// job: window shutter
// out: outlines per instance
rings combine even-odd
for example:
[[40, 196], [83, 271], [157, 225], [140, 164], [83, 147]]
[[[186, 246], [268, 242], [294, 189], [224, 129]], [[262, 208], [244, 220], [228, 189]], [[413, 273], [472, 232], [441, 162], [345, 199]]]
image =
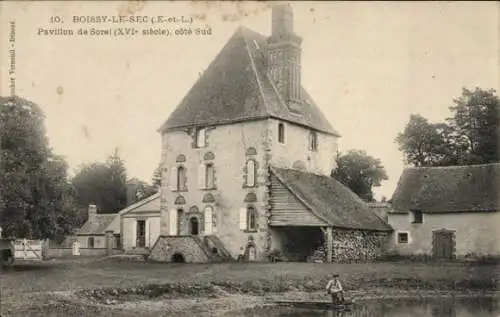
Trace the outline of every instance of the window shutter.
[[150, 247], [149, 243], [150, 241], [149, 222], [147, 218], [145, 221], [145, 247], [149, 248]]
[[177, 235], [177, 210], [175, 209], [171, 209], [169, 212], [169, 235]]
[[212, 164], [212, 184], [213, 188], [217, 188], [216, 175], [216, 171], [215, 164]]
[[208, 234], [212, 234], [212, 228], [213, 230], [212, 223], [213, 219], [211, 218], [213, 217], [212, 212], [212, 208], [210, 207], [206, 207], [204, 213], [204, 218], [205, 234], [210, 235]]
[[170, 190], [172, 190], [172, 191], [177, 189], [177, 169], [176, 167], [172, 167], [170, 170], [170, 174], [169, 185]]
[[242, 230], [246, 230], [247, 228], [247, 209], [245, 208], [240, 208], [239, 213], [240, 229]]
[[131, 219], [131, 239], [131, 247], [136, 247], [137, 237], [137, 223], [136, 219]]
[[198, 182], [200, 190], [205, 188], [205, 174], [206, 172], [205, 167], [206, 169], [205, 164], [200, 164], [198, 168]]
[[217, 232], [217, 217], [215, 209], [212, 206], [212, 232], [215, 233]]

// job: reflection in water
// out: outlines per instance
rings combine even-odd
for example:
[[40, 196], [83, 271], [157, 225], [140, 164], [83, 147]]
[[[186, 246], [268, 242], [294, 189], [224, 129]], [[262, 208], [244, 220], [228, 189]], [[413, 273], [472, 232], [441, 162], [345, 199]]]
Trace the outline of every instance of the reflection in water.
[[482, 298], [443, 298], [404, 300], [376, 300], [360, 302], [355, 305], [351, 311], [337, 311], [309, 310], [294, 308], [272, 308], [242, 312], [239, 314], [232, 313], [231, 316], [260, 317], [500, 317], [500, 302], [498, 298]]

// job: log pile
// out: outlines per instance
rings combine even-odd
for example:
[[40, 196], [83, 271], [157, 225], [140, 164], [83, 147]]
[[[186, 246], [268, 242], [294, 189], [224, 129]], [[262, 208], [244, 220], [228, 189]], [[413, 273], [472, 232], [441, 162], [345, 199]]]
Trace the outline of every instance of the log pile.
[[325, 246], [321, 246], [314, 250], [312, 254], [312, 255], [308, 257], [308, 262], [321, 263], [322, 263], [326, 262], [327, 252], [326, 248]]

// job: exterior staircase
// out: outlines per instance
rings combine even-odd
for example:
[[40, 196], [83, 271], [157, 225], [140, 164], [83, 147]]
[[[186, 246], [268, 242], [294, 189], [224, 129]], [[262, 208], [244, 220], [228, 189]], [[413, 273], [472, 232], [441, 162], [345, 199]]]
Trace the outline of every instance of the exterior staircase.
[[210, 262], [222, 262], [233, 261], [233, 258], [220, 239], [213, 235], [207, 236], [185, 235], [180, 236], [160, 236], [151, 249], [148, 259], [156, 261], [175, 262], [205, 263]]
[[230, 253], [225, 247], [223, 243], [217, 236], [213, 235], [208, 235], [203, 237], [203, 243], [205, 246], [209, 251], [212, 256], [212, 261], [222, 262], [227, 261], [232, 261], [234, 260]]

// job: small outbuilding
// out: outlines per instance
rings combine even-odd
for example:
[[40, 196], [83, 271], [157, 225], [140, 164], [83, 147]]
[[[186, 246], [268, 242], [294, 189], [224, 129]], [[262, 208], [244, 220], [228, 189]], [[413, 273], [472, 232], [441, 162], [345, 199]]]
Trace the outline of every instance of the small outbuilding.
[[445, 259], [453, 259], [459, 257], [500, 256], [500, 201], [499, 197], [500, 189], [500, 163], [491, 164], [464, 166], [438, 167], [418, 167], [406, 169], [401, 176], [396, 190], [392, 199], [392, 209], [388, 215], [388, 222], [395, 230], [389, 244], [389, 251], [403, 255], [425, 255]]

